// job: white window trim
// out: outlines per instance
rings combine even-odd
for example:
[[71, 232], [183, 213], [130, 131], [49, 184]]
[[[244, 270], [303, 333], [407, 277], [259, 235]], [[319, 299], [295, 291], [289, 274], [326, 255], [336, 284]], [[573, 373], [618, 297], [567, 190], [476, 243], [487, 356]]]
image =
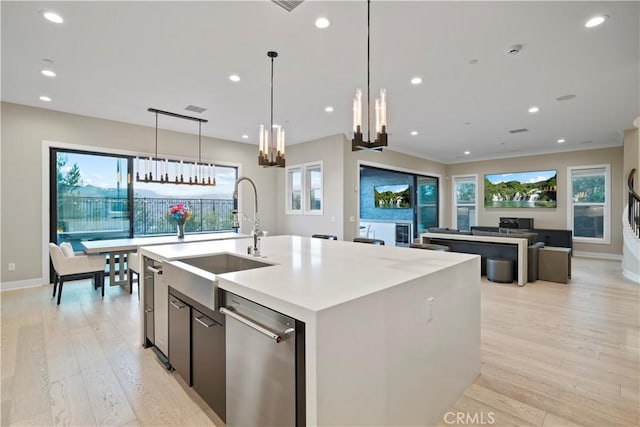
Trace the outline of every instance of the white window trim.
[[567, 167], [567, 189], [566, 193], [567, 207], [567, 224], [572, 229], [572, 236], [574, 228], [573, 219], [574, 207], [573, 198], [572, 173], [574, 170], [593, 169], [605, 169], [605, 198], [603, 218], [603, 238], [578, 237], [573, 236], [573, 241], [579, 243], [606, 244], [611, 244], [611, 200], [612, 196], [611, 191], [611, 185], [610, 164], [600, 164], [598, 165], [589, 165], [571, 166]]
[[[325, 202], [324, 191], [324, 176], [323, 161], [316, 161], [314, 162], [304, 163], [287, 166], [285, 170], [285, 214], [290, 215], [323, 215]], [[321, 209], [317, 210], [312, 210], [308, 208], [308, 198], [310, 187], [308, 182], [307, 184], [307, 169], [315, 169], [319, 167], [320, 168], [321, 180], [320, 193], [321, 191]], [[301, 208], [295, 210], [291, 209], [291, 193], [290, 172], [293, 170], [299, 170], [301, 175]]]
[[[478, 212], [479, 208], [478, 205], [479, 201], [478, 182], [478, 174], [472, 174], [470, 175], [455, 175], [451, 176], [452, 213], [451, 225], [452, 223], [452, 228], [458, 228], [457, 223], [457, 210], [458, 204], [457, 204], [456, 181], [459, 180], [466, 182], [473, 181], [475, 185], [475, 204], [474, 223], [478, 225]], [[460, 206], [466, 206], [465, 204]]]

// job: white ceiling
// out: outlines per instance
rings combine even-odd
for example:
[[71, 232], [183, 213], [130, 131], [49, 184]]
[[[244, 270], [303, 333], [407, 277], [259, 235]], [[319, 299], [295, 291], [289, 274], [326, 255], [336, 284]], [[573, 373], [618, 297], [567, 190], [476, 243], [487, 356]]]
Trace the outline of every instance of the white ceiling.
[[[275, 61], [274, 122], [285, 124], [288, 143], [298, 143], [342, 132], [351, 137], [352, 99], [356, 88], [366, 89], [366, 1], [306, 1], [290, 13], [268, 1], [188, 2], [1, 2], [2, 35], [2, 100], [61, 111], [150, 126], [155, 126], [149, 107], [206, 118], [202, 135], [257, 144], [258, 124], [269, 123], [269, 92], [270, 64], [265, 52], [276, 49], [280, 55]], [[387, 88], [389, 148], [448, 163], [622, 145], [622, 133], [640, 113], [640, 2], [428, 2], [374, 1], [371, 6], [371, 83], [372, 99], [380, 87]], [[160, 127], [197, 134], [196, 123], [160, 116]], [[603, 25], [587, 30], [585, 21], [597, 13], [611, 16]], [[54, 24], [42, 18], [41, 10], [54, 10], [64, 18], [64, 24]], [[45, 58], [53, 60], [54, 79], [41, 76]], [[318, 30], [313, 23], [321, 15], [332, 20], [329, 29]], [[507, 48], [516, 43], [524, 46], [519, 55], [507, 55]], [[183, 110], [190, 104], [207, 108], [201, 115]], [[565, 94], [576, 94], [573, 100], [561, 102], [555, 99]], [[414, 87], [408, 80], [421, 75], [424, 83]], [[528, 133], [511, 135], [508, 130], [527, 127]], [[228, 80], [233, 72], [242, 78], [238, 84]], [[49, 104], [38, 100], [40, 94], [54, 98]], [[541, 109], [536, 115], [526, 111], [534, 104]], [[334, 107], [333, 114], [323, 111], [328, 104]]]

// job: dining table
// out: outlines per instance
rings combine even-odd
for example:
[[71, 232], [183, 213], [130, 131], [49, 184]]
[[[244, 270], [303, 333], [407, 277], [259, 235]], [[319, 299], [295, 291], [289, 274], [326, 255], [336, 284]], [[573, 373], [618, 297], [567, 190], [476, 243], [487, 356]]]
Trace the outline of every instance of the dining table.
[[126, 254], [138, 251], [138, 247], [175, 243], [177, 244], [218, 240], [235, 239], [249, 237], [248, 235], [232, 232], [220, 232], [216, 233], [199, 233], [185, 234], [183, 238], [179, 238], [175, 235], [152, 236], [144, 237], [123, 238], [104, 240], [95, 240], [81, 241], [81, 245], [85, 253], [90, 254], [103, 254], [108, 256], [108, 266], [109, 282], [110, 286], [118, 286], [129, 287], [130, 285], [126, 265]]

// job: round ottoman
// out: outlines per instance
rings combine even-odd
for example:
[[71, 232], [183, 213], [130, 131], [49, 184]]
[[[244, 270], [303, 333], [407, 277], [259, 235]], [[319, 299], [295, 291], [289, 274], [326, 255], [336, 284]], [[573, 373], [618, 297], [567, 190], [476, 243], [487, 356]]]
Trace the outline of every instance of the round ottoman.
[[513, 261], [509, 259], [499, 258], [488, 258], [486, 266], [486, 275], [488, 280], [495, 282], [500, 282], [509, 283], [513, 282], [514, 270]]

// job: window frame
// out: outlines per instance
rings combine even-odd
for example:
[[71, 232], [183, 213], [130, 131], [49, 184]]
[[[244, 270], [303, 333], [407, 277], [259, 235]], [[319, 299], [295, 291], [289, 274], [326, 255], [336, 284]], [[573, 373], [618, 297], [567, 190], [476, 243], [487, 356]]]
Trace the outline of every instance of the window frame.
[[[598, 164], [596, 165], [589, 165], [571, 166], [567, 167], [567, 189], [566, 193], [567, 207], [567, 223], [571, 228], [573, 241], [577, 243], [611, 244], [611, 183], [610, 164]], [[573, 183], [574, 171], [588, 170], [591, 169], [603, 169], [603, 173], [605, 180], [605, 203], [599, 203], [593, 202], [591, 203], [577, 203], [573, 201]], [[587, 237], [575, 236], [574, 215], [574, 210], [575, 206], [603, 206], [603, 238], [593, 237]]]
[[[285, 214], [290, 215], [323, 215], [324, 211], [324, 186], [323, 161], [315, 161], [287, 166], [285, 170]], [[311, 209], [309, 206], [310, 200], [311, 184], [308, 175], [311, 171], [319, 169], [320, 175], [320, 187], [315, 189], [320, 191], [320, 195], [321, 205], [320, 209]], [[301, 177], [301, 186], [300, 209], [292, 209], [292, 195], [293, 194], [291, 174], [299, 170]]]
[[[473, 218], [476, 225], [478, 224], [478, 206], [479, 202], [478, 179], [478, 174], [472, 174], [470, 175], [455, 175], [451, 176], [451, 181], [452, 185], [451, 189], [452, 205], [452, 228], [458, 228], [457, 219], [457, 208], [460, 206], [471, 206], [471, 204], [458, 204], [457, 199], [457, 183], [473, 182], [475, 186], [475, 196], [473, 205], [475, 208]], [[471, 224], [468, 229], [471, 230]]]

